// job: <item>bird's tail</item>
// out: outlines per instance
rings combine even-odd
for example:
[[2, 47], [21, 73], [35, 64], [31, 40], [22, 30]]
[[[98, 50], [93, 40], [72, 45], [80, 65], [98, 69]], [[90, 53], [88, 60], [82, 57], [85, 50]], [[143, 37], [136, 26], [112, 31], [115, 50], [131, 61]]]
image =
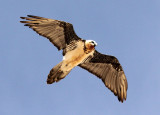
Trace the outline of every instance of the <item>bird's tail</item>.
[[68, 75], [68, 74], [70, 71], [65, 72], [67, 71], [63, 72], [65, 71], [61, 70], [61, 66], [63, 62], [60, 62], [60, 63], [56, 65], [56, 66], [52, 68], [48, 76], [47, 80], [47, 84], [51, 84], [55, 82], [57, 82], [62, 79], [67, 75]]

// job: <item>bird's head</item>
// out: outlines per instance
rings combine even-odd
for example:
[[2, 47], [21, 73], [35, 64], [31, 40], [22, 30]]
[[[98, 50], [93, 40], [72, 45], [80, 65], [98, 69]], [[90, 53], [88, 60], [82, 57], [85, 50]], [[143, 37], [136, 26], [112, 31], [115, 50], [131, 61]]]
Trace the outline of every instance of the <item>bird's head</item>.
[[93, 47], [97, 46], [97, 44], [94, 40], [87, 40], [85, 41], [85, 45], [95, 46]]
[[93, 50], [97, 44], [95, 41], [91, 40], [86, 40], [85, 42], [85, 46], [86, 50], [90, 51], [89, 52]]

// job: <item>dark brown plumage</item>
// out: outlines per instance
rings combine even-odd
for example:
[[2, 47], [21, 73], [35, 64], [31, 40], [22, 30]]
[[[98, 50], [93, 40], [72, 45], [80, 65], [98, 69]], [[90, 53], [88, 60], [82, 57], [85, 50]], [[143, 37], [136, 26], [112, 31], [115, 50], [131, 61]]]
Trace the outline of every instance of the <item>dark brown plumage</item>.
[[72, 41], [74, 40], [78, 40], [81, 38], [77, 38], [79, 37], [75, 34], [73, 27], [73, 25], [69, 23], [62, 21], [50, 19], [36, 16], [30, 15], [27, 16], [29, 17], [21, 17], [21, 19], [25, 19], [29, 21], [20, 21], [21, 23], [25, 23], [25, 26], [29, 26], [29, 28], [31, 28], [38, 33], [38, 34], [43, 36], [49, 39], [52, 44], [53, 42], [53, 46], [54, 44], [58, 49], [59, 50], [64, 49], [66, 48], [66, 44], [68, 44]]
[[126, 100], [128, 84], [127, 85], [127, 80], [125, 76], [124, 72], [118, 60], [113, 56], [106, 55], [102, 54], [97, 51], [95, 51], [94, 54], [94, 56], [85, 61], [81, 64], [79, 66], [88, 71], [92, 73], [98, 77], [104, 82], [105, 86], [109, 88], [116, 96], [118, 96], [119, 101], [123, 102], [124, 98]]

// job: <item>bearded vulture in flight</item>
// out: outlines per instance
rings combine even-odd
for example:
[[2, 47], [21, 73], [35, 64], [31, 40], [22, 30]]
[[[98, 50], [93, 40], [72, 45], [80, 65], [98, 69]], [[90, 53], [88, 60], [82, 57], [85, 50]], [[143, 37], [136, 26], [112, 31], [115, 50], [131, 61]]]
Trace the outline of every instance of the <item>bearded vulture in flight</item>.
[[108, 89], [109, 89], [113, 92], [115, 96], [117, 96], [119, 101], [123, 102], [123, 100], [126, 100], [127, 94], [127, 90], [128, 86], [126, 77], [122, 68], [122, 67], [116, 57], [99, 53], [95, 48], [97, 44], [95, 41], [91, 40], [84, 40], [78, 37], [75, 32], [72, 24], [62, 21], [45, 18], [31, 15], [28, 15], [28, 17], [21, 17], [21, 19], [25, 19], [27, 21], [20, 21], [21, 23], [25, 23], [25, 26], [27, 26], [35, 31], [40, 35], [46, 37], [53, 45], [57, 47], [58, 50], [63, 50], [63, 58], [62, 62], [61, 62], [51, 69], [51, 70], [48, 76], [47, 83], [47, 84], [51, 84], [55, 82], [57, 82], [65, 77], [74, 67], [78, 66], [90, 72], [100, 78]]

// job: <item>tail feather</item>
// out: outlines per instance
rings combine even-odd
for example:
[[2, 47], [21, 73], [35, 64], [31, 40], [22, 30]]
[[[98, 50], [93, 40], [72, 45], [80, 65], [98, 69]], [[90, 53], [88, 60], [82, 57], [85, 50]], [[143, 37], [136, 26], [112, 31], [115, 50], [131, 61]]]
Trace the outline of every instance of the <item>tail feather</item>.
[[60, 63], [56, 65], [56, 66], [52, 68], [48, 76], [47, 83], [47, 84], [51, 84], [55, 82], [57, 82], [65, 77], [70, 71], [64, 72], [62, 72], [64, 71], [60, 69], [60, 68], [62, 64], [62, 62], [60, 62]]

